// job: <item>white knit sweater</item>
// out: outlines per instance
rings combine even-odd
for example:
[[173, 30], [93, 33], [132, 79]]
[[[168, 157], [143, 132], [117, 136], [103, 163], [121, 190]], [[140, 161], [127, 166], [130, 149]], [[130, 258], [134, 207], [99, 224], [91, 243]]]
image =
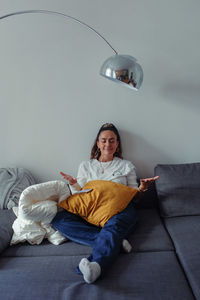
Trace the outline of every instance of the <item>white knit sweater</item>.
[[108, 162], [100, 162], [96, 159], [92, 159], [88, 161], [83, 161], [80, 165], [78, 171], [77, 180], [77, 184], [70, 186], [72, 193], [76, 192], [76, 191], [81, 189], [88, 181], [95, 180], [107, 180], [120, 183], [134, 188], [138, 188], [136, 172], [135, 167], [130, 161], [121, 159], [115, 156], [112, 161]]

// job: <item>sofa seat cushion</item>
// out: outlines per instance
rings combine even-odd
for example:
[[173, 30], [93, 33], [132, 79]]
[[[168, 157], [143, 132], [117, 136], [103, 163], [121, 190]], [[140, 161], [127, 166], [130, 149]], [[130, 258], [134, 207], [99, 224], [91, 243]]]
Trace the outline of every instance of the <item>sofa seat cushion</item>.
[[121, 254], [105, 276], [97, 281], [93, 284], [86, 284], [81, 275], [76, 274], [76, 267], [83, 256], [59, 256], [39, 257], [5, 258], [1, 259], [0, 285], [1, 289], [1, 299], [9, 300], [14, 299], [26, 300], [45, 299], [51, 300], [60, 299], [67, 299], [80, 300], [84, 299], [101, 300], [101, 299], [108, 300], [112, 299], [121, 300], [133, 300], [144, 299], [165, 300], [174, 299], [178, 300], [187, 299], [187, 300], [194, 299], [192, 295], [186, 279], [177, 261], [174, 252], [153, 252], [130, 254]]
[[156, 186], [161, 212], [164, 217], [184, 216], [189, 215], [200, 215], [200, 163], [192, 163], [190, 164], [161, 165], [157, 165], [155, 169], [155, 176], [159, 175], [159, 178], [156, 182]]
[[12, 225], [16, 217], [12, 210], [8, 210], [6, 209], [4, 210], [0, 209], [0, 253], [1, 253], [9, 246], [13, 233]]
[[181, 263], [188, 279], [195, 295], [196, 299], [200, 299], [200, 242], [199, 244], [200, 236], [200, 216], [186, 216], [188, 217], [183, 217], [169, 218], [165, 219], [167, 229], [174, 243], [175, 249]]
[[[173, 245], [169, 236], [165, 229], [156, 209], [140, 209], [136, 212], [139, 218], [139, 221], [135, 228], [133, 232], [128, 238], [133, 248], [133, 252], [146, 251], [173, 251], [174, 249]], [[5, 257], [20, 256], [44, 256], [59, 255], [63, 256], [68, 255], [83, 255], [87, 256], [92, 252], [91, 247], [79, 244], [69, 241], [57, 246], [51, 245], [48, 241], [44, 241], [41, 245], [30, 245], [26, 243], [22, 244], [15, 245], [8, 248], [1, 255]]]
[[53, 256], [63, 256], [82, 255], [89, 256], [92, 250], [92, 248], [88, 246], [79, 244], [76, 243], [71, 241], [67, 241], [60, 245], [54, 245], [50, 243], [46, 240], [45, 240], [39, 245], [31, 245], [28, 243], [22, 243], [8, 247], [3, 253], [2, 251], [1, 257], [22, 257]]
[[173, 245], [169, 236], [156, 209], [140, 209], [136, 211], [139, 218], [139, 221], [135, 228], [133, 232], [128, 238], [133, 247], [133, 251], [173, 251], [174, 249]]

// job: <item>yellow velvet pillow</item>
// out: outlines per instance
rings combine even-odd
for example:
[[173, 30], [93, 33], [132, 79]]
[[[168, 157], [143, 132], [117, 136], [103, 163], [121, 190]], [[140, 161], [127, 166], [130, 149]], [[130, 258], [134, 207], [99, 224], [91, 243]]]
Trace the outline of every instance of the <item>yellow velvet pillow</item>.
[[86, 184], [83, 189], [93, 189], [87, 192], [81, 193], [76, 193], [70, 196], [65, 200], [59, 203], [59, 206], [63, 208], [72, 213], [76, 214], [80, 216], [90, 223], [99, 226], [103, 227], [106, 222], [114, 215], [120, 212], [125, 209], [137, 192], [137, 189], [132, 188], [116, 182], [100, 180], [94, 180], [96, 181], [91, 181]]

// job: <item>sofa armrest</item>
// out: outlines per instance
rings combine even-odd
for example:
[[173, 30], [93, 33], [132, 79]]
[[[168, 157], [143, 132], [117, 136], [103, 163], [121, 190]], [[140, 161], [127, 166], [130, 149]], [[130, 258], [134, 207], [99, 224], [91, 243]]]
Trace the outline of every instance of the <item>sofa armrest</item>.
[[9, 210], [5, 209], [4, 210], [0, 209], [0, 253], [2, 253], [10, 244], [10, 243], [13, 233], [12, 225], [16, 217], [12, 209]]

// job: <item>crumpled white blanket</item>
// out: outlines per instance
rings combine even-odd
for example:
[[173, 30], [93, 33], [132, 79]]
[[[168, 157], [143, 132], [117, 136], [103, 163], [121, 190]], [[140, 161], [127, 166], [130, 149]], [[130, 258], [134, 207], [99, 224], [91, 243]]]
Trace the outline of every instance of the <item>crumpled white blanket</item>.
[[40, 244], [46, 237], [53, 245], [58, 245], [67, 240], [62, 234], [54, 229], [50, 224], [56, 214], [58, 210], [57, 202], [58, 203], [62, 201], [69, 197], [70, 193], [69, 187], [62, 181], [51, 181], [38, 184], [30, 186], [23, 191], [20, 197], [19, 202], [19, 206], [13, 208], [14, 213], [16, 214], [17, 218], [14, 222], [12, 227], [14, 232], [11, 240], [10, 245], [13, 245], [18, 243], [28, 241], [31, 245]]

